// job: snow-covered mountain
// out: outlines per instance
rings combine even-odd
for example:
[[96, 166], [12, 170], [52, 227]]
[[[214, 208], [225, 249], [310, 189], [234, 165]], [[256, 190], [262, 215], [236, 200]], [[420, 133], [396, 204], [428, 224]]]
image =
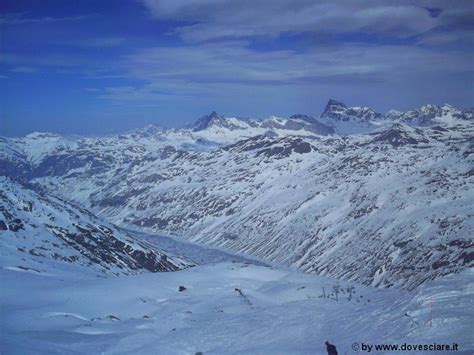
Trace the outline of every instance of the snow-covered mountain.
[[387, 115], [390, 119], [416, 126], [429, 126], [455, 122], [459, 122], [459, 120], [472, 120], [474, 117], [473, 110], [460, 110], [448, 104], [442, 106], [434, 105], [426, 105], [414, 110], [412, 110], [405, 112], [399, 112], [393, 111], [388, 113]]
[[413, 126], [429, 126], [461, 123], [473, 119], [474, 115], [472, 110], [460, 110], [448, 104], [442, 106], [434, 105], [426, 105], [416, 109], [405, 112], [391, 110], [385, 114], [379, 113], [368, 107], [347, 107], [345, 104], [334, 99], [330, 99], [327, 104], [323, 112], [318, 120], [323, 123], [333, 128], [336, 133], [342, 135], [346, 135], [371, 132], [381, 127], [390, 125], [394, 123], [401, 123]]
[[192, 127], [191, 132], [193, 136], [223, 143], [231, 143], [238, 140], [265, 133], [269, 131], [281, 137], [289, 135], [311, 136], [318, 135], [348, 135], [369, 133], [382, 127], [387, 127], [394, 123], [401, 123], [413, 126], [428, 126], [461, 123], [470, 120], [474, 117], [472, 110], [461, 110], [447, 104], [442, 106], [432, 105], [426, 105], [411, 111], [403, 112], [392, 110], [385, 114], [379, 113], [368, 107], [347, 107], [344, 103], [330, 98], [322, 114], [318, 117], [302, 114], [296, 114], [286, 118], [272, 116], [264, 119], [226, 117], [214, 112], [199, 119]]
[[201, 120], [193, 129], [158, 131], [148, 134], [133, 133], [116, 136], [77, 139], [71, 144], [56, 145], [39, 159], [32, 155], [26, 139], [2, 139], [1, 173], [43, 191], [74, 201], [115, 224], [178, 236], [198, 242], [226, 248], [314, 273], [352, 280], [371, 286], [413, 288], [429, 280], [473, 266], [473, 174], [472, 143], [474, 128], [472, 120], [458, 119], [437, 126], [417, 127], [380, 118], [369, 109], [348, 109], [332, 101], [328, 111], [345, 113], [328, 118], [345, 123], [344, 117], [355, 111], [359, 121], [364, 123], [381, 120], [385, 123], [369, 133], [343, 136], [335, 134], [321, 135], [306, 129], [288, 129], [288, 122], [314, 126], [317, 119], [300, 115], [287, 119], [272, 118], [255, 123], [251, 120], [228, 119], [216, 114]]
[[44, 266], [51, 262], [70, 263], [94, 269], [107, 274], [118, 275], [148, 271], [153, 272], [174, 271], [194, 265], [174, 255], [168, 255], [150, 244], [139, 240], [120, 229], [99, 219], [85, 209], [72, 205], [58, 198], [42, 196], [5, 177], [0, 177], [0, 210], [1, 252], [2, 262], [9, 264], [11, 268], [40, 273]]
[[387, 123], [384, 116], [367, 107], [347, 107], [345, 104], [334, 99], [330, 99], [319, 119], [323, 123], [332, 127], [339, 134], [344, 135], [361, 133], [365, 133], [373, 130]]
[[335, 133], [333, 128], [320, 122], [316, 119], [307, 115], [298, 114], [285, 118], [273, 116], [263, 119], [240, 118], [232, 117], [225, 117], [213, 111], [211, 114], [204, 116], [197, 121], [192, 128], [191, 135], [197, 138], [223, 143], [232, 143], [242, 139], [248, 138], [256, 135], [271, 134], [282, 137], [290, 135], [310, 136], [319, 135], [327, 135]]

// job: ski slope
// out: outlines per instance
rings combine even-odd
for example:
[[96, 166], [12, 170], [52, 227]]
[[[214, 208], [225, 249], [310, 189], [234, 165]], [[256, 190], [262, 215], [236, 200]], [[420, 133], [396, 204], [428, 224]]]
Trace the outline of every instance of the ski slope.
[[[381, 344], [404, 344], [458, 343], [463, 354], [472, 354], [474, 347], [470, 322], [474, 314], [472, 299], [473, 293], [473, 274], [471, 270], [426, 284], [414, 292], [391, 289], [373, 289], [349, 283], [288, 270], [242, 263], [225, 262], [168, 273], [152, 273], [104, 278], [78, 271], [77, 266], [66, 264], [57, 265], [47, 274], [39, 272], [23, 272], [17, 267], [2, 265], [0, 275], [3, 290], [0, 295], [1, 311], [1, 326], [0, 351], [4, 354], [207, 354], [325, 354], [324, 341], [328, 340], [336, 344], [340, 354], [352, 354], [352, 343]], [[335, 300], [334, 289], [338, 285], [341, 291]], [[178, 286], [183, 286], [187, 289], [179, 293]], [[430, 302], [434, 308], [430, 314]]]

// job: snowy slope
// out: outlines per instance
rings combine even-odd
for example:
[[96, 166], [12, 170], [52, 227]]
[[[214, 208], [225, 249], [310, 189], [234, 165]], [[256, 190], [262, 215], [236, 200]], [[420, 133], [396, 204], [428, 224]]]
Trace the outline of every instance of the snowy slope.
[[56, 134], [35, 132], [21, 138], [13, 140], [16, 145], [23, 151], [31, 163], [38, 163], [46, 156], [64, 149], [73, 149], [77, 148], [77, 144], [73, 141]]
[[2, 266], [25, 271], [40, 273], [47, 273], [55, 268], [48, 267], [52, 261], [59, 263], [70, 263], [94, 269], [106, 274], [118, 275], [149, 271], [153, 272], [164, 271], [173, 271], [193, 265], [173, 255], [168, 255], [147, 243], [139, 240], [110, 224], [100, 220], [89, 212], [76, 206], [71, 205], [59, 199], [42, 196], [4, 177], [0, 177], [0, 204], [1, 260]]
[[[239, 263], [222, 263], [211, 266], [200, 266], [178, 272], [99, 278], [78, 273], [72, 266], [56, 270], [56, 275], [46, 276], [2, 268], [0, 277], [4, 290], [0, 294], [0, 317], [1, 321], [0, 348], [4, 354], [203, 354], [312, 354], [325, 355], [324, 341], [329, 340], [335, 344], [340, 354], [352, 354], [352, 344], [457, 344], [462, 354], [471, 354], [474, 348], [470, 322], [474, 315], [473, 302], [473, 276], [472, 269], [425, 285], [413, 293], [404, 291], [372, 289], [353, 284], [291, 271]], [[403, 354], [432, 354], [433, 352], [416, 351]], [[394, 354], [398, 352], [371, 351], [377, 354]], [[177, 291], [180, 286], [185, 286], [184, 292]]]

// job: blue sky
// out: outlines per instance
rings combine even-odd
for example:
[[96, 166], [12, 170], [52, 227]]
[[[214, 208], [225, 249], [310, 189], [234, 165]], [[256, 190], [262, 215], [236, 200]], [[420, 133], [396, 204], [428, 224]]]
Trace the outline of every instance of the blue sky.
[[0, 135], [14, 136], [39, 131], [78, 134], [96, 134], [122, 131], [152, 123], [168, 127], [180, 126], [214, 110], [226, 115], [260, 117], [271, 115], [287, 116], [295, 113], [320, 114], [328, 98], [333, 97], [352, 105], [370, 106], [382, 112], [392, 108], [405, 110], [429, 103], [450, 103], [461, 108], [474, 106], [474, 6], [472, 1], [372, 1], [244, 0], [240, 1], [220, 0], [41, 1], [3, 0], [0, 5], [0, 107]]

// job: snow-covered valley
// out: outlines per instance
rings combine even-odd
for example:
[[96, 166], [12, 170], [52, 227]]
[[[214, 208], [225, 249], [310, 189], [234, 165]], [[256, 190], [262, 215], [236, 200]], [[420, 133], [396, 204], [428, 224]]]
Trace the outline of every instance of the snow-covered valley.
[[474, 179], [472, 110], [459, 110], [451, 106], [428, 105], [412, 111], [380, 114], [367, 107], [350, 107], [331, 99], [320, 118], [298, 114], [287, 118], [243, 119], [211, 113], [189, 128], [165, 130], [153, 126], [120, 135], [74, 138], [39, 132], [18, 138], [0, 138], [0, 233], [1, 329], [0, 352], [7, 354], [101, 353], [108, 354], [325, 354], [324, 340], [335, 343], [341, 355], [353, 353], [352, 344], [458, 344], [462, 354], [472, 354], [473, 281]]

